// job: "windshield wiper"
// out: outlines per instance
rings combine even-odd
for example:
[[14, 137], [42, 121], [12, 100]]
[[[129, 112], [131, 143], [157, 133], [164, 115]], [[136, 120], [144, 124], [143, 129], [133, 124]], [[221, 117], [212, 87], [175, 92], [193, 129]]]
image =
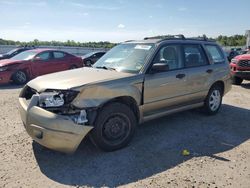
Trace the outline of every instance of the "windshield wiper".
[[116, 71], [116, 69], [111, 67], [101, 66], [96, 66], [98, 67], [93, 67], [99, 69], [112, 70]]

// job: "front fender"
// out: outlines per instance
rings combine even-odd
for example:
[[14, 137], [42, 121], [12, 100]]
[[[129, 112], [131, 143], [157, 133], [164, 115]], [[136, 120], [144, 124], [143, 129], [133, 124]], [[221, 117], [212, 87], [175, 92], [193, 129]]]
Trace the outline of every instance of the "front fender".
[[131, 97], [135, 100], [138, 106], [139, 106], [141, 102], [142, 92], [142, 81], [138, 80], [134, 80], [131, 82], [121, 81], [120, 79], [120, 82], [112, 82], [104, 84], [99, 84], [86, 87], [82, 88], [78, 96], [76, 97], [72, 103], [75, 107], [80, 108], [87, 108], [98, 107], [107, 102], [113, 99], [118, 97], [122, 97], [126, 96]]

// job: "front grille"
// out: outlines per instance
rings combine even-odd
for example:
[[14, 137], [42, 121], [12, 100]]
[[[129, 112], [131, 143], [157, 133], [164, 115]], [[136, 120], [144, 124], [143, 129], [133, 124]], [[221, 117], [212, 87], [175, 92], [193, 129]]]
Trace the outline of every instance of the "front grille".
[[31, 99], [32, 96], [38, 92], [34, 89], [26, 85], [23, 89], [20, 94], [20, 97], [25, 98], [27, 100]]
[[250, 60], [240, 60], [240, 63], [239, 61], [238, 66], [242, 67], [246, 67], [250, 68]]

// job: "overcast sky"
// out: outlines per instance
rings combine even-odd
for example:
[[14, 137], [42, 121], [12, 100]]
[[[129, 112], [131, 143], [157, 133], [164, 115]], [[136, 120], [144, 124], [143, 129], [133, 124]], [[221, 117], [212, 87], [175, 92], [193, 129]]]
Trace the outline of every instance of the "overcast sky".
[[24, 41], [29, 41], [34, 39], [45, 40], [57, 40], [61, 41], [72, 40], [83, 42], [90, 41], [105, 41], [118, 42], [131, 39], [141, 39], [147, 36], [166, 34], [184, 34], [187, 36], [195, 36], [203, 34], [213, 37], [220, 35], [224, 35], [245, 34], [245, 30], [250, 28], [250, 18], [249, 14], [250, 8], [250, 0], [208, 0], [204, 1], [200, 0], [107, 0], [42, 0], [38, 1], [32, 0], [0, 0], [0, 38]]

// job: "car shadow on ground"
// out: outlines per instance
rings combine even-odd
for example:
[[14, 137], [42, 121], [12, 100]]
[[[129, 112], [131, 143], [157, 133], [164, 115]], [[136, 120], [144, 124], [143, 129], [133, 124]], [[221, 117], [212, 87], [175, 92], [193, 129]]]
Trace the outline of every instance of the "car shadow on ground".
[[[212, 157], [216, 160], [221, 160], [225, 162], [230, 161], [230, 158], [223, 158], [215, 155], [218, 153], [232, 149], [250, 138], [249, 110], [228, 105], [223, 105], [219, 113], [215, 116], [207, 116], [194, 110], [180, 113], [172, 115], [145, 123], [139, 126], [132, 142], [129, 146], [121, 150], [113, 152], [103, 152], [95, 148], [88, 139], [84, 140], [74, 155], [67, 155], [49, 150], [33, 142], [34, 154], [42, 173], [51, 179], [62, 184], [99, 187], [102, 186], [114, 187], [138, 181], [162, 172], [174, 167], [194, 157], [201, 156], [208, 156]], [[182, 156], [180, 152], [184, 149], [188, 149], [192, 154], [188, 156]], [[237, 119], [241, 119], [246, 120], [242, 123], [238, 123]]]
[[17, 85], [13, 83], [8, 83], [10, 84], [0, 84], [0, 90], [5, 90], [16, 89], [20, 89], [25, 85]]
[[245, 82], [241, 84], [242, 87], [248, 89], [250, 89], [250, 82]]

